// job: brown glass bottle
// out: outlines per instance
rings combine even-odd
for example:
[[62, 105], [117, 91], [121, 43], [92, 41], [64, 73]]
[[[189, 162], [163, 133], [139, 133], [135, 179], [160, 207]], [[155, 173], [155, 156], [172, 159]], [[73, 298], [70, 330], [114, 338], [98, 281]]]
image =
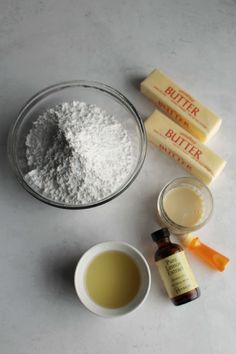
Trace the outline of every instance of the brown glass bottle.
[[168, 294], [171, 300], [176, 306], [181, 305], [194, 300], [200, 296], [200, 290], [191, 269], [189, 265], [182, 247], [181, 246], [170, 241], [170, 234], [168, 228], [163, 228], [151, 234], [153, 241], [157, 243], [158, 248], [155, 254], [155, 260], [161, 277]]

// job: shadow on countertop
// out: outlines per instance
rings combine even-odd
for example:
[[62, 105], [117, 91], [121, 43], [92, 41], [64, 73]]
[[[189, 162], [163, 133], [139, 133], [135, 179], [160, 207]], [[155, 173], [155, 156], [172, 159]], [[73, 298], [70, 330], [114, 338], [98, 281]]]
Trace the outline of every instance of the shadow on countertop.
[[49, 295], [53, 296], [56, 300], [71, 301], [72, 300], [77, 305], [81, 304], [76, 294], [74, 283], [74, 275], [77, 264], [82, 255], [83, 252], [78, 251], [77, 253], [70, 251], [61, 249], [57, 254], [52, 254], [49, 252], [45, 255], [41, 266], [42, 268], [41, 270], [43, 279], [43, 283], [46, 287], [48, 291]]

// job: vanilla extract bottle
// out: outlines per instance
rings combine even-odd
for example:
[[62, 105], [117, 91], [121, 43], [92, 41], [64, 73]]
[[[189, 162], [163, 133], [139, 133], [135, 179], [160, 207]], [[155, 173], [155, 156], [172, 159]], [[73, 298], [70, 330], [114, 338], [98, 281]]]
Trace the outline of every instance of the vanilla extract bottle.
[[152, 239], [156, 243], [158, 248], [155, 254], [155, 261], [158, 269], [165, 288], [167, 292], [170, 299], [176, 306], [181, 305], [196, 299], [200, 296], [200, 290], [197, 283], [189, 264], [184, 251], [181, 246], [170, 241], [170, 234], [168, 228], [163, 228], [151, 234]]

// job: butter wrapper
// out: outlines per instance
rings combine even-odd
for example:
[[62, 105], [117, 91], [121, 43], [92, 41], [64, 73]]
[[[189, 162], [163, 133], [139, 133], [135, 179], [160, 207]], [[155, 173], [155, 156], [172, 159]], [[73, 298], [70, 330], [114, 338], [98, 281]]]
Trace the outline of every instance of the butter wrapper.
[[208, 109], [160, 71], [156, 69], [141, 83], [141, 92], [148, 98], [169, 117], [195, 137], [202, 142], [205, 142], [211, 138], [218, 130], [221, 124], [221, 119], [218, 117]]
[[226, 163], [223, 159], [206, 146], [200, 142], [182, 128], [160, 112], [154, 111], [152, 115], [145, 121], [145, 126], [147, 134], [148, 140], [156, 146], [163, 152], [180, 164], [183, 168], [206, 184], [211, 183], [220, 173], [223, 169]]

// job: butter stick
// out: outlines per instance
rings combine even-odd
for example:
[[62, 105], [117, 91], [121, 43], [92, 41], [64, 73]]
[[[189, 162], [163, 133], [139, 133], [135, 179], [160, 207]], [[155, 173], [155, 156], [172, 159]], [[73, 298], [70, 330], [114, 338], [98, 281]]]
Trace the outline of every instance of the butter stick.
[[219, 118], [193, 97], [161, 72], [156, 69], [141, 83], [141, 92], [148, 98], [169, 117], [202, 142], [205, 142], [211, 138], [218, 130], [221, 124], [221, 119]]
[[224, 167], [226, 163], [224, 160], [203, 144], [196, 139], [182, 128], [164, 115], [156, 110], [145, 122], [145, 126], [147, 134], [148, 140], [173, 159], [180, 164], [183, 168], [206, 184], [210, 183], [217, 177]]

